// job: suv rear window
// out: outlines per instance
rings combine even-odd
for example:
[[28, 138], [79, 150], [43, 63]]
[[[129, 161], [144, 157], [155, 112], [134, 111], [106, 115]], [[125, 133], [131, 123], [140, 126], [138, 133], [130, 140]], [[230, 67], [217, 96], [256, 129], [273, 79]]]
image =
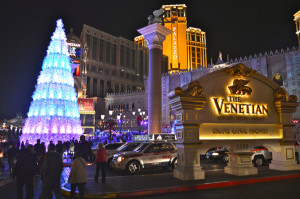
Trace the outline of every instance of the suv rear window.
[[106, 150], [114, 150], [121, 146], [121, 145], [125, 143], [115, 143], [113, 144], [107, 144], [105, 147]]
[[150, 144], [148, 143], [144, 143], [140, 144], [137, 148], [136, 147], [134, 151], [139, 152], [140, 152], [144, 149]]
[[119, 151], [131, 151], [137, 147], [140, 143], [130, 143], [132, 144], [127, 144], [122, 146], [117, 150]]

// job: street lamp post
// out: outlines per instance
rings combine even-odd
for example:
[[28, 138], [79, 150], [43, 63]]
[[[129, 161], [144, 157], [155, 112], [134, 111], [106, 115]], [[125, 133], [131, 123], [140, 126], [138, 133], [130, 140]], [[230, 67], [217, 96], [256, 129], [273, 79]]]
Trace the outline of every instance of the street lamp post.
[[107, 128], [109, 128], [109, 143], [111, 143], [112, 134], [111, 136], [111, 130], [115, 128], [112, 127], [116, 124], [115, 123], [112, 119], [111, 117], [113, 113], [113, 112], [111, 109], [109, 112], [110, 117], [108, 121], [104, 123], [108, 124], [107, 125]]
[[121, 113], [120, 115], [117, 115], [117, 118], [120, 124], [120, 134], [122, 134], [122, 129], [123, 119], [125, 116], [124, 114], [124, 117]]

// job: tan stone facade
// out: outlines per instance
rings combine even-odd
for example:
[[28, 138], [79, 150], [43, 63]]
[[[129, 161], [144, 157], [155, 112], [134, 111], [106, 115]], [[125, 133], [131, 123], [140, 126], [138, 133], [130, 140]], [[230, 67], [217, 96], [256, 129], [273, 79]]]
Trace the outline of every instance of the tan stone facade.
[[[261, 145], [266, 146], [275, 154], [269, 168], [279, 170], [300, 170], [300, 166], [296, 164], [295, 158], [294, 137], [294, 125], [292, 121], [292, 113], [295, 112], [298, 105], [297, 98], [293, 96], [289, 96], [286, 91], [271, 80], [242, 64], [237, 64], [232, 67], [219, 70], [206, 75], [191, 83], [183, 88], [177, 88], [169, 94], [170, 101], [169, 102], [177, 120], [176, 129], [178, 152], [178, 167], [174, 172], [174, 176], [183, 180], [203, 179], [205, 176], [200, 166], [199, 154], [204, 154], [209, 149], [216, 146], [222, 146], [228, 148], [230, 160], [228, 165], [225, 169], [225, 173], [236, 175], [250, 175], [257, 174], [257, 170], [252, 166], [250, 148]], [[234, 93], [230, 88], [235, 85]]]

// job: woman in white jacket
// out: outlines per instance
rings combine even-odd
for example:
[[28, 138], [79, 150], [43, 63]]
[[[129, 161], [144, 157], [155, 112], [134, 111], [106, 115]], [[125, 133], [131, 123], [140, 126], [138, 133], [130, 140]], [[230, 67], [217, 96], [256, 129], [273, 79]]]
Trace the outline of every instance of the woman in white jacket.
[[77, 186], [78, 186], [79, 194], [79, 198], [82, 199], [84, 198], [84, 193], [85, 185], [87, 181], [86, 164], [86, 162], [84, 158], [82, 158], [82, 153], [79, 151], [78, 150], [75, 154], [76, 159], [72, 162], [72, 166], [68, 181], [70, 184], [71, 182], [71, 197], [72, 199], [75, 198], [75, 191]]

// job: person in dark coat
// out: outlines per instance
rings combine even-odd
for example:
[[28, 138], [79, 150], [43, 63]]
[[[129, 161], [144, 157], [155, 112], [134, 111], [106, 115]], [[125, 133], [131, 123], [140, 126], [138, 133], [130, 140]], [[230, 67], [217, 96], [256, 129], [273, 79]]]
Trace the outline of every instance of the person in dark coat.
[[37, 142], [34, 146], [34, 150], [35, 152], [39, 152], [40, 151], [42, 146], [41, 147], [40, 139], [37, 139]]
[[60, 154], [62, 158], [62, 156], [64, 151], [64, 147], [62, 143], [62, 141], [58, 141], [58, 143], [56, 145], [56, 152]]
[[25, 184], [26, 194], [26, 199], [32, 199], [34, 195], [34, 191], [33, 182], [34, 176], [38, 174], [38, 165], [36, 156], [34, 153], [34, 149], [33, 145], [28, 145], [26, 150], [22, 153], [20, 155], [17, 160], [14, 171], [14, 177], [16, 177], [17, 194], [17, 198], [19, 199], [23, 199], [23, 188]]
[[41, 199], [51, 198], [52, 196], [52, 192], [54, 192], [55, 196], [56, 199], [58, 199], [62, 198], [60, 184], [60, 180], [61, 174], [63, 170], [63, 164], [62, 157], [56, 152], [55, 151], [55, 145], [53, 144], [49, 144], [48, 148], [48, 152], [45, 157], [42, 169], [42, 188]]
[[84, 158], [88, 163], [88, 159], [91, 153], [91, 146], [86, 140], [84, 135], [81, 135], [80, 138], [80, 143], [78, 145], [78, 150], [81, 151], [83, 159]]
[[9, 168], [10, 174], [12, 177], [13, 173], [13, 170], [17, 160], [18, 149], [16, 148], [16, 144], [12, 144], [9, 149], [8, 152], [8, 158]]

